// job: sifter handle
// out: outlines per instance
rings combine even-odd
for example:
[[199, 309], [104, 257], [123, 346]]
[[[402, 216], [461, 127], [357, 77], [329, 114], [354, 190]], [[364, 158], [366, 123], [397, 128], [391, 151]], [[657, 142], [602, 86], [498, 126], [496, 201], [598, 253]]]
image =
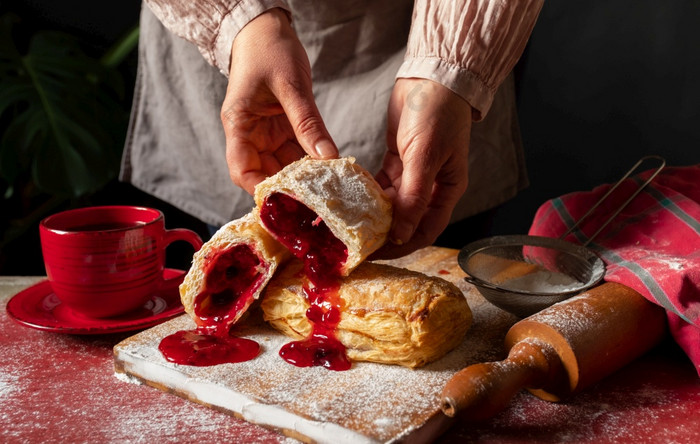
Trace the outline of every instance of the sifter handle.
[[467, 422], [484, 420], [493, 416], [505, 408], [517, 393], [527, 387], [539, 387], [562, 374], [562, 365], [560, 359], [552, 346], [543, 342], [532, 339], [525, 339], [512, 347], [506, 360], [501, 361], [475, 364], [467, 367], [454, 375], [443, 388], [441, 405], [442, 411], [449, 417], [459, 417]]
[[643, 157], [625, 173], [625, 175], [621, 178], [591, 207], [588, 210], [578, 221], [558, 238], [563, 239], [572, 232], [599, 206], [606, 200], [609, 195], [613, 192], [632, 174], [637, 170], [644, 161], [649, 160], [657, 160], [659, 164], [654, 172], [649, 176], [647, 180], [640, 185], [633, 194], [629, 196], [627, 200], [621, 205], [617, 209], [582, 246], [586, 246], [595, 239], [600, 232], [609, 224], [613, 221], [618, 214], [652, 181], [661, 171], [665, 166], [665, 159], [660, 156], [653, 155]]

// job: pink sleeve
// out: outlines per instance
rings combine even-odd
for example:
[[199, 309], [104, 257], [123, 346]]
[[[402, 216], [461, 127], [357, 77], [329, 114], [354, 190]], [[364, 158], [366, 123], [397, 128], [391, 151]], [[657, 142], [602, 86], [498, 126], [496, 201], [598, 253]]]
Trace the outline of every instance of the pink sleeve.
[[495, 92], [521, 56], [543, 3], [543, 0], [446, 0], [442, 1], [416, 0], [406, 56], [397, 76], [404, 78], [413, 77], [430, 79], [445, 85], [469, 102], [475, 110], [475, 118], [480, 121], [490, 109]]
[[290, 11], [284, 0], [202, 0], [198, 1], [176, 0], [145, 0], [145, 2], [162, 23], [173, 33], [195, 44], [207, 62], [216, 67], [227, 76], [229, 71], [231, 46], [236, 35], [251, 20], [267, 10], [277, 7]]

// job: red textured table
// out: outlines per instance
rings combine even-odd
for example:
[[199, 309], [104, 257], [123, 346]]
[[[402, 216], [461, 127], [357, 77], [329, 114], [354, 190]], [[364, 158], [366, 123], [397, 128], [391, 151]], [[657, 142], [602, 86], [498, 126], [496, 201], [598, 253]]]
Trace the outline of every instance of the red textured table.
[[[48, 442], [243, 442], [270, 443], [295, 441], [274, 432], [178, 397], [149, 387], [125, 383], [114, 376], [112, 347], [133, 333], [90, 336], [69, 335], [46, 332], [21, 326], [10, 319], [3, 308], [0, 317], [0, 441], [5, 443]], [[515, 397], [509, 408], [488, 422], [477, 425], [455, 425], [438, 442], [519, 442], [558, 443], [562, 442], [621, 443], [700, 443], [700, 380], [689, 361], [673, 343], [667, 341], [627, 367], [564, 403], [547, 403], [524, 391]], [[43, 278], [39, 277], [0, 277], [0, 300], [3, 307], [12, 296]]]

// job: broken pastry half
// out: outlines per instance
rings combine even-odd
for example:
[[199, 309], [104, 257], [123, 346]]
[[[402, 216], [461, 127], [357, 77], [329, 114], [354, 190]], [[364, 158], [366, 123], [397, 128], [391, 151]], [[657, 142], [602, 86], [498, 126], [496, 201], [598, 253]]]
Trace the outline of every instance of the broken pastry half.
[[368, 256], [379, 248], [386, 242], [392, 219], [391, 201], [370, 173], [355, 163], [355, 159], [350, 157], [337, 159], [321, 160], [305, 157], [289, 165], [257, 185], [254, 196], [262, 225], [297, 257], [305, 262], [308, 274], [312, 276], [346, 276]]
[[239, 320], [249, 307], [259, 296], [279, 265], [291, 257], [286, 248], [280, 244], [265, 230], [260, 226], [254, 211], [241, 218], [230, 222], [218, 230], [193, 257], [192, 265], [179, 288], [182, 302], [186, 312], [193, 318], [199, 327], [207, 327], [225, 333], [232, 324]]
[[[335, 336], [346, 348], [348, 358], [353, 361], [369, 361], [387, 364], [395, 364], [413, 368], [422, 366], [441, 357], [460, 343], [471, 325], [472, 314], [463, 294], [455, 285], [441, 278], [428, 276], [418, 272], [377, 263], [365, 262], [359, 266], [348, 276], [342, 279], [337, 292], [343, 301], [339, 321], [335, 329]], [[261, 303], [264, 319], [272, 326], [290, 338], [297, 340], [309, 337], [313, 326], [306, 313], [312, 305], [307, 298], [302, 264], [294, 259], [282, 267], [266, 287]]]

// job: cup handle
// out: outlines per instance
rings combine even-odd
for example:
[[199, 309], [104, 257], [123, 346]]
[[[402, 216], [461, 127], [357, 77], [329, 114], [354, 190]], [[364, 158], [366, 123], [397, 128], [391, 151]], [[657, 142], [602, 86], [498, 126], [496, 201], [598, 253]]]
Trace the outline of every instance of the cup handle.
[[[172, 243], [178, 241], [185, 241], [191, 244], [194, 248], [196, 253], [202, 246], [204, 242], [199, 235], [192, 230], [181, 228], [166, 230], [164, 238], [164, 249], [168, 247]], [[167, 285], [167, 283], [183, 279], [185, 275], [179, 275], [172, 278], [163, 280]]]

